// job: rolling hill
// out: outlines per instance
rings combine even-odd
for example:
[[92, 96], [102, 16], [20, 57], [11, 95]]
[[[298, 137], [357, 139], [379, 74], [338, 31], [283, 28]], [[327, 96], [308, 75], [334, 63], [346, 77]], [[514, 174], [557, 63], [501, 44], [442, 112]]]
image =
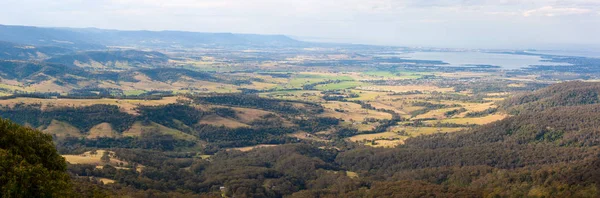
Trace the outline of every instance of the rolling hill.
[[65, 48], [50, 46], [35, 46], [19, 44], [8, 42], [0, 41], [0, 59], [11, 60], [31, 60], [29, 59], [40, 60], [45, 59], [52, 56], [70, 53], [72, 51]]
[[98, 69], [102, 68], [113, 69], [117, 68], [124, 69], [146, 67], [156, 67], [165, 66], [169, 60], [168, 56], [159, 52], [131, 50], [124, 50], [122, 51], [87, 51], [66, 55], [54, 57], [47, 60], [47, 62], [77, 66], [87, 68], [93, 68]]
[[600, 98], [598, 97], [600, 93], [600, 84], [593, 82], [571, 81], [552, 85], [546, 88], [538, 90], [532, 93], [523, 94], [510, 98], [505, 101], [503, 101], [501, 105], [510, 112], [516, 114], [523, 112], [539, 112], [553, 107], [564, 106], [573, 106], [600, 103]]

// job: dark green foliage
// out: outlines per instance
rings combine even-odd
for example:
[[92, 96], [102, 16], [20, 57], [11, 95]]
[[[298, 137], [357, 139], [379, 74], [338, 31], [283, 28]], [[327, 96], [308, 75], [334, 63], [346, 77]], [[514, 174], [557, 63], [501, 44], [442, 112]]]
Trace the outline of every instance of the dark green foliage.
[[512, 113], [518, 114], [522, 112], [537, 112], [554, 107], [561, 106], [572, 106], [590, 104], [595, 104], [600, 102], [600, 98], [598, 96], [600, 92], [600, 84], [587, 82], [575, 81], [571, 82], [556, 84], [534, 92], [535, 93], [522, 95], [508, 99], [501, 103], [501, 106]]
[[185, 76], [190, 77], [197, 80], [214, 81], [218, 81], [219, 80], [212, 75], [208, 73], [204, 72], [199, 72], [185, 69], [175, 68], [157, 68], [153, 69], [143, 69], [138, 71], [146, 75], [152, 79], [163, 82], [174, 82], [179, 80]]
[[469, 112], [464, 116], [469, 118], [474, 117], [482, 117], [496, 113], [498, 110], [498, 108], [489, 108], [487, 109], [482, 111], [476, 112]]
[[461, 109], [457, 109], [445, 112], [444, 115], [444, 116], [449, 117], [453, 117], [451, 116], [457, 115], [459, 114], [467, 111], [467, 109], [463, 108], [459, 108]]
[[140, 113], [140, 119], [147, 121], [152, 121], [163, 125], [169, 127], [178, 129], [184, 131], [189, 132], [189, 129], [174, 122], [176, 120], [183, 124], [188, 126], [192, 126], [199, 122], [200, 120], [206, 113], [198, 109], [188, 105], [176, 104], [168, 104], [170, 105], [158, 106], [147, 106], [139, 107], [138, 110]]
[[0, 194], [4, 197], [62, 197], [70, 195], [70, 180], [66, 170], [66, 165], [64, 159], [57, 152], [52, 142], [51, 136], [42, 134], [41, 132], [20, 126], [7, 120], [2, 119], [0, 122]]
[[237, 113], [234, 109], [230, 108], [213, 108], [214, 113], [222, 117], [237, 118]]
[[300, 120], [296, 120], [295, 122], [300, 128], [302, 130], [313, 133], [326, 130], [334, 126], [337, 126], [340, 122], [340, 120], [336, 118], [328, 117], [316, 117], [314, 118], [304, 119]]
[[221, 147], [239, 147], [250, 146], [260, 144], [281, 144], [294, 142], [294, 139], [285, 136], [286, 134], [295, 132], [295, 130], [291, 128], [279, 127], [267, 127], [251, 128], [243, 127], [234, 129], [223, 127], [218, 127], [211, 125], [196, 125], [193, 135], [201, 139], [215, 144]]
[[83, 151], [86, 148], [129, 148], [144, 149], [166, 151], [172, 151], [178, 149], [194, 147], [197, 143], [193, 141], [176, 139], [171, 135], [149, 132], [151, 133], [145, 133], [140, 137], [135, 138], [131, 137], [119, 138], [110, 138], [102, 137], [93, 139], [81, 138], [74, 138], [70, 137], [57, 141], [57, 147], [61, 153], [75, 153]]
[[29, 124], [35, 126], [35, 127], [48, 125], [53, 120], [63, 121], [71, 124], [82, 131], [87, 131], [94, 126], [105, 122], [110, 123], [115, 130], [120, 131], [124, 131], [129, 128], [134, 121], [134, 117], [119, 110], [119, 106], [107, 105], [94, 105], [90, 106], [73, 108], [67, 107], [56, 108], [45, 111], [41, 111], [40, 106], [32, 105], [19, 105], [19, 104], [12, 108], [8, 107], [0, 108], [0, 117], [12, 120], [20, 124]]

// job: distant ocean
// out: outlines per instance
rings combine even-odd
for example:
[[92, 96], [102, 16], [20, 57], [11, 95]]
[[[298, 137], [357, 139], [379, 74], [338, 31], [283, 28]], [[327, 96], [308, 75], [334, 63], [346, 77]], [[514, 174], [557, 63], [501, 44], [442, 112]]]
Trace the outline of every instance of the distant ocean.
[[600, 58], [600, 50], [591, 50], [587, 51], [581, 50], [583, 51], [567, 50], [537, 50], [535, 51], [528, 51], [526, 52], [541, 54], [555, 55], [572, 56], [585, 57], [596, 58]]

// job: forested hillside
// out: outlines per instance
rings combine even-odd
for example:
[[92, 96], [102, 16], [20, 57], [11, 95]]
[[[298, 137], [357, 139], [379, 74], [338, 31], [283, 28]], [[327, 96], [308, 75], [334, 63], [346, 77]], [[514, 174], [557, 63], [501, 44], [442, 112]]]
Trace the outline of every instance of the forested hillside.
[[[78, 130], [85, 131], [105, 122], [110, 123], [120, 137], [87, 138], [77, 137], [58, 138], [56, 142], [61, 151], [76, 153], [109, 148], [113, 154], [106, 154], [108, 161], [101, 163], [102, 169], [86, 164], [68, 164], [68, 170], [75, 179], [75, 191], [81, 194], [112, 196], [138, 196], [193, 197], [210, 196], [245, 197], [472, 197], [598, 197], [600, 185], [600, 115], [600, 105], [561, 96], [566, 92], [594, 92], [599, 83], [570, 82], [553, 86], [531, 94], [513, 97], [507, 101], [523, 98], [553, 98], [553, 107], [524, 109], [518, 114], [496, 122], [460, 132], [425, 135], [407, 139], [404, 144], [395, 148], [375, 148], [363, 146], [332, 137], [331, 142], [323, 142], [293, 139], [286, 135], [300, 128], [323, 127], [319, 122], [335, 123], [329, 119], [309, 120], [294, 117], [313, 114], [320, 110], [309, 103], [287, 104], [283, 101], [270, 100], [240, 95], [222, 95], [193, 98], [199, 104], [233, 105], [206, 110], [182, 104], [141, 107], [135, 115], [120, 112], [117, 106], [93, 106], [85, 108], [59, 108], [43, 111], [34, 106], [3, 107], [2, 116], [33, 126], [51, 125], [57, 121], [69, 123]], [[233, 108], [259, 108], [277, 112], [245, 127], [235, 129], [202, 124], [202, 120], [218, 116], [230, 119], [240, 119], [241, 114]], [[272, 143], [287, 144], [244, 151], [223, 148]], [[140, 136], [125, 137], [132, 129], [140, 126], [147, 127]], [[19, 117], [13, 112], [25, 110], [37, 119]], [[293, 122], [299, 126], [285, 124], [285, 119], [301, 119]], [[116, 183], [105, 184], [94, 178], [102, 178]], [[17, 129], [25, 133], [39, 133], [28, 129]], [[38, 138], [50, 141], [47, 135]], [[544, 105], [533, 102], [523, 104]], [[166, 130], [158, 125], [173, 129]], [[310, 108], [300, 108], [300, 104]]]
[[593, 82], [572, 81], [570, 82], [560, 83], [541, 89], [529, 94], [525, 94], [510, 98], [503, 102], [502, 105], [508, 110], [513, 113], [518, 114], [521, 112], [539, 112], [553, 107], [562, 106], [571, 106], [591, 104], [595, 104], [600, 102], [599, 93], [600, 95], [600, 84]]

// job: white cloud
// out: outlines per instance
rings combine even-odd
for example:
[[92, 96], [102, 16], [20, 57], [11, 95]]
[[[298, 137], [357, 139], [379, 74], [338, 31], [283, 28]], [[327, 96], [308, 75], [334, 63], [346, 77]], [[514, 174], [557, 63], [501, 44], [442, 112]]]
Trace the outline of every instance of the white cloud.
[[295, 35], [300, 36], [327, 38], [347, 38], [346, 41], [363, 43], [425, 45], [434, 46], [438, 43], [461, 46], [472, 45], [501, 45], [552, 42], [591, 42], [600, 43], [600, 16], [600, 0], [51, 0], [0, 0], [0, 23], [9, 24], [73, 27], [93, 27], [117, 29], [179, 30], [209, 32], [228, 32]]
[[540, 8], [529, 10], [523, 12], [523, 16], [527, 17], [532, 16], [546, 16], [550, 17], [559, 16], [576, 15], [587, 14], [592, 12], [592, 10], [583, 8], [556, 8], [552, 6], [545, 6]]

